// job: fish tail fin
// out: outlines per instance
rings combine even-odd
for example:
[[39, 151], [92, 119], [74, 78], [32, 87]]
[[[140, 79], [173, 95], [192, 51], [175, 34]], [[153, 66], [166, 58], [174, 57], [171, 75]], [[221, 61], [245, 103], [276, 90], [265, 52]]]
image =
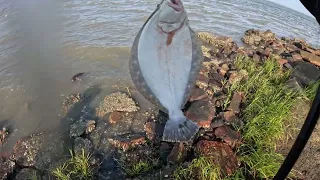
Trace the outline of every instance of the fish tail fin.
[[179, 116], [173, 117], [169, 117], [169, 120], [167, 121], [165, 126], [164, 129], [162, 140], [164, 141], [171, 142], [186, 142], [192, 139], [198, 131], [199, 130], [199, 126], [195, 123], [190, 120], [185, 116], [181, 113], [181, 115]]

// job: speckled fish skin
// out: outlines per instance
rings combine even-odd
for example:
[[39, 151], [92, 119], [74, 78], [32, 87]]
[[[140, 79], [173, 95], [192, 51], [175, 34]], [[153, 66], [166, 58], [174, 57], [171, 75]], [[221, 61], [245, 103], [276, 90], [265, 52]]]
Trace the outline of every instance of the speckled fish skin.
[[190, 93], [194, 85], [203, 60], [201, 48], [201, 43], [196, 34], [189, 26], [187, 14], [180, 0], [163, 0], [141, 28], [134, 41], [131, 51], [131, 57], [129, 62], [129, 66], [131, 77], [136, 87], [144, 97], [157, 106], [163, 111], [169, 114], [169, 119], [166, 123], [162, 139], [163, 141], [174, 142], [185, 142], [190, 141], [199, 130], [197, 124], [186, 118], [181, 110], [189, 99]]

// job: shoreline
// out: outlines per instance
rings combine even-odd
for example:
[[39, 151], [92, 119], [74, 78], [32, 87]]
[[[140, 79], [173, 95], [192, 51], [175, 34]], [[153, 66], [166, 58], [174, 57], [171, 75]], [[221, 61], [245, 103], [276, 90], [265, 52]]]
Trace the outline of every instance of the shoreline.
[[[298, 91], [320, 79], [320, 49], [311, 48], [304, 40], [281, 38], [277, 38], [275, 34], [268, 30], [264, 32], [248, 29], [241, 40], [246, 44], [246, 48], [240, 47], [229, 37], [216, 36], [205, 32], [197, 33], [205, 45], [202, 48], [205, 59], [197, 81], [185, 111], [186, 116], [202, 127], [194, 141], [188, 144], [161, 142], [161, 135], [166, 119], [166, 115], [160, 112], [141, 112], [139, 106], [131, 96], [130, 91], [116, 92], [105, 96], [98, 107], [93, 108], [88, 105], [100, 92], [99, 88], [93, 87], [81, 94], [71, 95], [64, 101], [63, 108], [66, 115], [62, 127], [66, 129], [68, 139], [61, 134], [53, 133], [41, 133], [32, 135], [19, 140], [11, 152], [5, 153], [0, 153], [0, 178], [8, 177], [18, 179], [35, 173], [45, 179], [52, 175], [52, 170], [61, 166], [61, 162], [73, 163], [63, 155], [68, 154], [68, 149], [73, 149], [74, 156], [81, 155], [81, 149], [94, 154], [89, 163], [93, 170], [93, 174], [100, 179], [117, 178], [125, 179], [128, 175], [144, 179], [160, 177], [171, 179], [177, 176], [175, 170], [181, 168], [198, 168], [195, 164], [209, 163], [209, 165], [217, 165], [219, 170], [211, 169], [217, 174], [232, 175], [245, 166], [236, 150], [246, 142], [246, 133], [235, 129], [232, 125], [243, 126], [248, 124], [243, 118], [245, 101], [251, 97], [245, 92], [239, 91], [229, 92], [237, 82], [247, 82], [251, 74], [245, 67], [241, 70], [237, 67], [236, 60], [248, 60], [262, 66], [272, 58], [279, 66], [279, 71], [293, 71], [288, 81], [291, 89]], [[314, 168], [314, 172], [305, 172], [303, 176], [318, 177], [320, 173]], [[210, 161], [212, 157], [220, 159], [217, 161]], [[208, 152], [216, 152], [212, 155]], [[200, 159], [203, 155], [206, 159]], [[242, 59], [238, 57], [248, 57]]]

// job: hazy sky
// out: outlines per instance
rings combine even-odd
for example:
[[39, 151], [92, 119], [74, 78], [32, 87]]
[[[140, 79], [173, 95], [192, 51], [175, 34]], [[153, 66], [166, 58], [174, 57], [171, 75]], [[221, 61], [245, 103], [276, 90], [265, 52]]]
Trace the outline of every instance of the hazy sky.
[[271, 1], [282, 5], [293, 9], [308, 15], [312, 16], [307, 9], [303, 6], [299, 0], [269, 0]]

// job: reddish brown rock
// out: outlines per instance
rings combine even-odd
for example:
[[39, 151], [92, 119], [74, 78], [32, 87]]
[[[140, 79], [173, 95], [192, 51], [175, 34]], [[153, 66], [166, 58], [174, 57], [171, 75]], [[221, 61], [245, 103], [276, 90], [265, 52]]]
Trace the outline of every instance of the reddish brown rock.
[[144, 144], [146, 141], [145, 137], [139, 134], [127, 134], [129, 135], [124, 135], [112, 138], [109, 138], [108, 141], [116, 147], [123, 150], [124, 151], [126, 151], [137, 146], [141, 144]]
[[144, 127], [145, 127], [146, 135], [146, 137], [150, 140], [154, 140], [156, 137], [156, 123], [154, 122], [147, 122]]
[[230, 146], [225, 143], [216, 141], [212, 141], [202, 140], [197, 143], [195, 148], [195, 152], [198, 157], [203, 156], [208, 158], [211, 162], [213, 166], [217, 165], [221, 168], [222, 174], [226, 174], [227, 176], [231, 175], [237, 170], [240, 165], [240, 163], [237, 157], [233, 151], [232, 150]]
[[292, 57], [294, 61], [299, 61], [303, 60], [302, 56], [299, 54], [293, 54]]
[[215, 115], [215, 108], [213, 104], [211, 102], [207, 101], [194, 101], [188, 109], [185, 114], [187, 117], [189, 119], [195, 122], [201, 127], [206, 128], [210, 128], [210, 125], [212, 120]]
[[187, 155], [187, 150], [184, 144], [182, 143], [175, 143], [175, 144], [171, 152], [167, 158], [167, 161], [174, 164], [178, 164], [181, 163], [186, 159]]
[[113, 124], [119, 121], [123, 118], [124, 114], [123, 113], [118, 111], [113, 111], [115, 112], [110, 113], [109, 118], [109, 122]]
[[320, 66], [320, 56], [318, 56], [314, 54], [310, 53], [306, 51], [301, 51], [301, 55], [303, 58], [304, 59], [317, 66]]
[[240, 105], [244, 97], [242, 93], [238, 92], [236, 92], [234, 93], [229, 106], [228, 109], [229, 110], [234, 111], [232, 112], [239, 113], [240, 111]]
[[240, 133], [237, 132], [226, 126], [223, 126], [218, 128], [215, 131], [215, 135], [216, 137], [221, 139], [233, 148], [240, 144], [241, 138]]
[[191, 95], [189, 99], [190, 102], [197, 101], [197, 100], [208, 101], [209, 99], [209, 97], [203, 89], [195, 87], [195, 89], [194, 87], [191, 91]]
[[283, 65], [289, 62], [287, 61], [289, 60], [284, 59], [279, 59], [278, 62], [281, 67], [285, 66]]
[[231, 123], [235, 121], [237, 117], [234, 111], [228, 111], [221, 113], [223, 118], [226, 122]]

